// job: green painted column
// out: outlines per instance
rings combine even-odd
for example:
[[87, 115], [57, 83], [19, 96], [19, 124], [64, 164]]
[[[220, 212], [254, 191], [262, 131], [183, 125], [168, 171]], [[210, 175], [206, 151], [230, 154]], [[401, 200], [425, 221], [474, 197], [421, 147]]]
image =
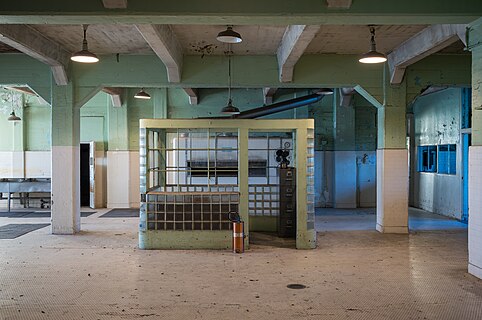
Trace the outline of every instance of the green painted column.
[[[384, 104], [377, 109], [378, 125], [377, 171], [377, 223], [376, 228], [379, 232], [390, 233], [408, 233], [408, 151], [406, 147], [406, 85], [404, 81], [399, 87], [392, 87], [386, 84], [384, 90]], [[386, 77], [387, 81], [390, 77]]]
[[378, 134], [377, 138], [378, 144], [378, 149], [406, 149], [406, 107], [407, 103], [406, 98], [406, 85], [404, 81], [399, 87], [392, 87], [387, 85], [386, 91], [385, 102], [381, 108], [378, 108], [377, 119], [378, 117]]
[[482, 18], [480, 18], [471, 25], [469, 31], [469, 41], [468, 45], [472, 54], [472, 146], [482, 146]]
[[469, 30], [469, 39], [468, 46], [472, 53], [472, 144], [469, 148], [468, 197], [469, 201], [468, 240], [468, 247], [469, 257], [468, 272], [482, 279], [482, 201], [481, 192], [482, 170], [482, 17], [471, 24]]
[[74, 88], [72, 82], [65, 86], [58, 86], [52, 83], [52, 108], [51, 135], [52, 147], [51, 156], [52, 170], [51, 174], [52, 178], [51, 201], [52, 199], [51, 212], [51, 226], [53, 234], [74, 234], [80, 230], [80, 109], [74, 106]]

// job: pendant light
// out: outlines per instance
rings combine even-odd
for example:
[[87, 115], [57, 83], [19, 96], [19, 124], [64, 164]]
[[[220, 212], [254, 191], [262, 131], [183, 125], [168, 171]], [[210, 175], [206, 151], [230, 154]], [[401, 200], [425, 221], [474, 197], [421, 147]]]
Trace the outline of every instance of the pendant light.
[[382, 63], [386, 61], [388, 61], [387, 60], [386, 56], [382, 53], [376, 51], [375, 34], [375, 28], [372, 26], [370, 26], [371, 39], [370, 46], [370, 51], [362, 55], [358, 62], [370, 64]]
[[144, 88], [141, 89], [141, 90], [134, 95], [134, 98], [140, 99], [144, 99], [147, 100], [151, 99], [151, 97], [145, 90], [144, 92]]
[[227, 29], [221, 32], [219, 32], [216, 39], [221, 42], [233, 44], [242, 42], [242, 38], [240, 34], [238, 32], [234, 31], [232, 26], [227, 26]]
[[22, 119], [16, 115], [14, 111], [12, 111], [10, 115], [7, 119], [9, 121], [19, 121]]
[[95, 63], [99, 61], [98, 57], [93, 53], [88, 50], [88, 44], [86, 38], [86, 34], [88, 26], [84, 24], [83, 27], [83, 37], [82, 50], [75, 53], [71, 56], [71, 60], [76, 62], [85, 63]]
[[228, 102], [226, 106], [222, 108], [221, 113], [224, 114], [231, 115], [235, 115], [240, 113], [239, 109], [232, 104], [231, 87], [231, 57], [232, 53], [231, 48], [229, 48], [228, 53]]

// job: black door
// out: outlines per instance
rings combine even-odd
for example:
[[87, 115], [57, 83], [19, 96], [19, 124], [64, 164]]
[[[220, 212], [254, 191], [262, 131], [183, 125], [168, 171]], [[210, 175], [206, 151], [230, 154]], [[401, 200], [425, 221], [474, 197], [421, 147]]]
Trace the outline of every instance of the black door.
[[82, 143], [80, 146], [80, 194], [81, 206], [90, 206], [90, 193], [89, 165], [89, 151], [90, 145]]

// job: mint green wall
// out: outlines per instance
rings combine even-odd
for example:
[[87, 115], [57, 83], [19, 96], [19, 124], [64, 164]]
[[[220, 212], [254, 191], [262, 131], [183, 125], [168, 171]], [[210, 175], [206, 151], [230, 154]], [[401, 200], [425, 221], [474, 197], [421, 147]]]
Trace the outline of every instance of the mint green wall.
[[127, 97], [127, 109], [128, 131], [128, 146], [129, 150], [135, 151], [139, 150], [139, 119], [148, 118], [153, 118], [153, 99], [147, 100], [139, 99], [135, 99], [134, 96], [138, 89], [129, 89]]
[[51, 108], [47, 105], [40, 106], [36, 105], [32, 105], [24, 108], [23, 117], [25, 136], [25, 150], [30, 151], [46, 151], [50, 150], [51, 140], [51, 128], [50, 124], [51, 120]]
[[355, 151], [373, 151], [377, 149], [377, 109], [360, 96], [355, 94], [354, 98], [355, 112]]
[[50, 150], [50, 109], [49, 105], [42, 103], [34, 96], [19, 93], [0, 88], [0, 93], [12, 93], [17, 95], [21, 95], [21, 101], [23, 101], [23, 107], [19, 110], [15, 110], [16, 115], [22, 119], [21, 121], [14, 123], [7, 120], [9, 115], [12, 110], [11, 104], [4, 101], [1, 102], [1, 107], [4, 112], [0, 117], [0, 144], [0, 151], [41, 151]]
[[[186, 118], [209, 117], [216, 117], [223, 116], [219, 111], [227, 104], [228, 98], [228, 89], [203, 89], [199, 90], [199, 105], [189, 105], [187, 95], [183, 89], [168, 89], [168, 118]], [[239, 108], [242, 111], [258, 107], [263, 105], [263, 97], [261, 89], [233, 89], [232, 94], [233, 104]]]
[[108, 107], [110, 107], [110, 98], [108, 94], [101, 92], [99, 92], [80, 109], [80, 142], [86, 142], [95, 141], [97, 151], [106, 150], [108, 146], [107, 120], [107, 115]]
[[2, 114], [0, 118], [0, 137], [2, 137], [0, 140], [0, 151], [13, 151], [13, 141], [14, 123], [7, 121], [8, 114]]

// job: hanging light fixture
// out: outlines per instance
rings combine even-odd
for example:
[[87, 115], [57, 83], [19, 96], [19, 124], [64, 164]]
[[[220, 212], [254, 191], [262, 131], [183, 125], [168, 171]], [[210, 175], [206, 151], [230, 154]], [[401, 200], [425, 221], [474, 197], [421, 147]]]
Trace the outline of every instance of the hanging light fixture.
[[134, 95], [134, 98], [140, 99], [144, 99], [147, 100], [151, 99], [151, 97], [145, 90], [144, 92], [144, 88], [141, 89], [141, 90]]
[[16, 115], [14, 111], [12, 111], [10, 115], [7, 119], [9, 121], [19, 121], [22, 119]]
[[388, 61], [387, 60], [386, 56], [382, 53], [376, 51], [375, 34], [375, 28], [372, 26], [370, 26], [371, 40], [370, 47], [370, 51], [362, 55], [358, 62], [370, 64], [381, 63]]
[[228, 102], [226, 106], [222, 108], [221, 113], [229, 115], [235, 115], [240, 113], [240, 110], [232, 104], [231, 87], [231, 58], [232, 52], [230, 47], [229, 46], [228, 55]]
[[221, 42], [225, 43], [229, 43], [233, 44], [234, 43], [238, 43], [242, 42], [242, 38], [240, 34], [238, 32], [234, 31], [232, 26], [227, 26], [227, 29], [221, 32], [219, 32], [216, 39]]
[[85, 63], [95, 63], [99, 61], [99, 58], [93, 53], [88, 50], [88, 44], [86, 38], [86, 32], [88, 27], [89, 26], [84, 24], [83, 27], [83, 39], [82, 50], [75, 53], [71, 56], [71, 60], [76, 62]]

